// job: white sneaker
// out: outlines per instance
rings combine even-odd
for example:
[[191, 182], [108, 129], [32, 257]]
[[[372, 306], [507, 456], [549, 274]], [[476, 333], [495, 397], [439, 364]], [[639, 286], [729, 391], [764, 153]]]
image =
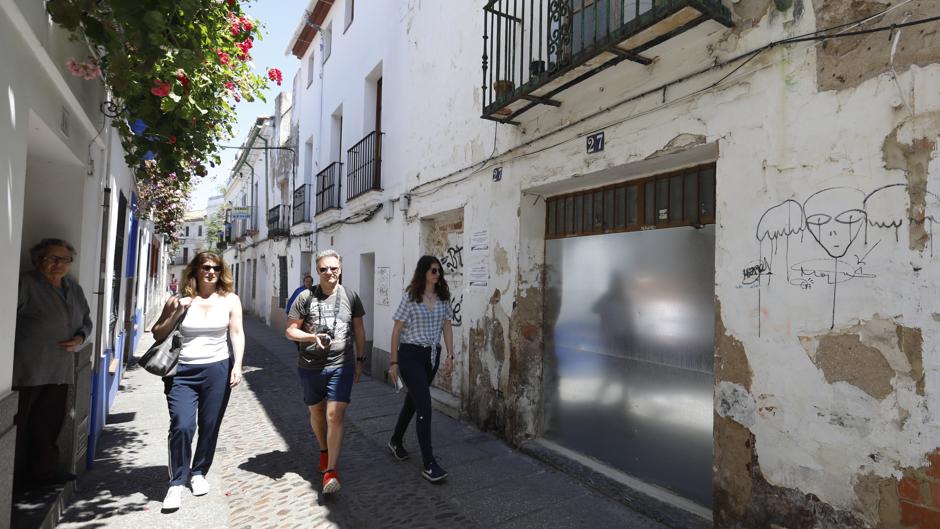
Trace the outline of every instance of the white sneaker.
[[185, 490], [185, 486], [181, 485], [170, 486], [162, 503], [162, 509], [166, 511], [177, 510], [181, 507], [181, 502], [183, 491]]
[[202, 496], [208, 493], [210, 489], [210, 485], [203, 475], [197, 475], [192, 475], [190, 482], [192, 492], [194, 496]]

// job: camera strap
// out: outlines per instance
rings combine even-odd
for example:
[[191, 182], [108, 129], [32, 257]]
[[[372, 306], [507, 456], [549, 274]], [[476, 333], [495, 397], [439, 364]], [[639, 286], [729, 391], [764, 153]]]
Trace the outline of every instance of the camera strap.
[[[341, 306], [341, 299], [342, 285], [337, 285], [334, 293], [336, 296], [334, 307], [332, 330], [333, 337], [335, 337], [338, 318]], [[323, 326], [323, 309], [319, 294], [314, 293], [317, 300], [318, 310], [318, 324]], [[317, 290], [322, 294], [322, 289], [318, 285]]]

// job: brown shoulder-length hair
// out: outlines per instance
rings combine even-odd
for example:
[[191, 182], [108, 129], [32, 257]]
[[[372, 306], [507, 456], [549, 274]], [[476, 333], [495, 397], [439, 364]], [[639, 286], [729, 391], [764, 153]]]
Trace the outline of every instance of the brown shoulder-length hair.
[[440, 262], [435, 256], [429, 255], [425, 255], [419, 259], [410, 283], [406, 290], [407, 294], [411, 301], [420, 302], [426, 289], [426, 274], [432, 265], [435, 264], [440, 268], [440, 276], [435, 288], [435, 292], [440, 300], [450, 301], [450, 294], [448, 285], [444, 277], [444, 269]]
[[233, 278], [221, 255], [210, 251], [204, 251], [195, 255], [185, 269], [182, 275], [183, 286], [180, 292], [185, 296], [194, 297], [198, 294], [197, 279], [198, 274], [201, 267], [205, 262], [212, 261], [222, 267], [217, 283], [216, 292], [222, 295], [234, 292], [234, 283]]

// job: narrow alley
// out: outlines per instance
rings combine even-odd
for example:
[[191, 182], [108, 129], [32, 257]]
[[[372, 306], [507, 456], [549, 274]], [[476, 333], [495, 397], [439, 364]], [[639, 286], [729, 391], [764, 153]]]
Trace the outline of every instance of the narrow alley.
[[[434, 414], [433, 435], [441, 463], [452, 473], [443, 484], [431, 484], [422, 479], [415, 457], [398, 463], [384, 447], [401, 403], [392, 387], [364, 376], [354, 388], [346, 424], [346, 434], [339, 468], [344, 488], [333, 497], [322, 497], [315, 463], [316, 447], [302, 403], [294, 366], [296, 357], [290, 342], [258, 320], [248, 316], [246, 323], [245, 383], [234, 391], [222, 427], [216, 461], [208, 477], [212, 488], [206, 497], [185, 496], [180, 511], [163, 514], [160, 507], [166, 486], [166, 405], [160, 380], [138, 368], [128, 370], [122, 392], [110, 416], [94, 466], [83, 477], [58, 527], [65, 529], [114, 528], [366, 528], [621, 528], [664, 529], [663, 525], [642, 516], [517, 451], [492, 435], [480, 432], [441, 413]], [[417, 449], [412, 427], [405, 445]], [[149, 332], [141, 342], [141, 352], [151, 343]]]

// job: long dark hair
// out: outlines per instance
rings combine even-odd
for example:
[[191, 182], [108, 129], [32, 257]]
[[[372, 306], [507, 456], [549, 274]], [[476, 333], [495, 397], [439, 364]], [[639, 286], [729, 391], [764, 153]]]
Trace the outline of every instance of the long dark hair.
[[420, 302], [425, 291], [426, 287], [426, 274], [433, 264], [437, 264], [440, 269], [440, 274], [439, 279], [435, 287], [435, 292], [440, 300], [449, 301], [450, 297], [449, 287], [444, 277], [444, 269], [440, 262], [435, 256], [429, 255], [424, 255], [418, 261], [412, 279], [406, 291], [411, 301]]

